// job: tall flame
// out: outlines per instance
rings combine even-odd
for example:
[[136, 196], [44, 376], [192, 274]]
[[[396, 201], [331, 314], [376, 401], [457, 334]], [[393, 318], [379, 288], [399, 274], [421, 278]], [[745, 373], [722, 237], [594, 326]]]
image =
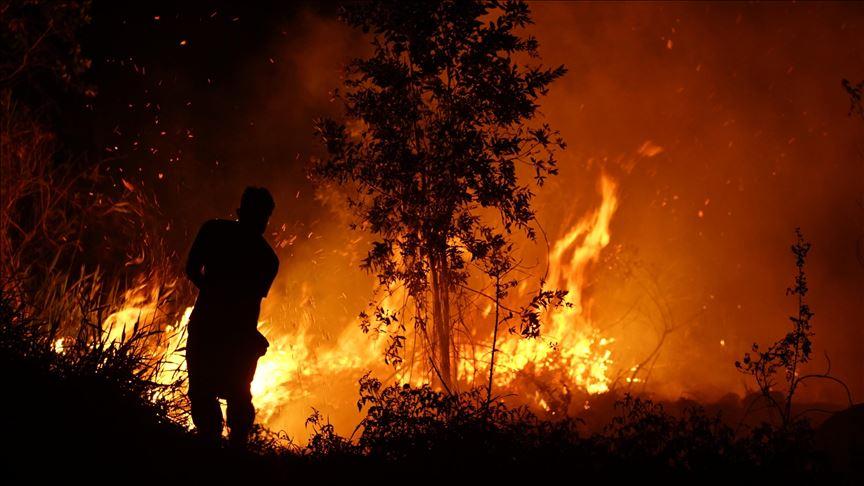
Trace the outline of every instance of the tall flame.
[[[526, 339], [511, 335], [499, 345], [500, 357], [496, 357], [496, 372], [493, 382], [499, 387], [509, 387], [522, 373], [555, 376], [557, 381], [583, 389], [591, 395], [608, 391], [609, 379], [606, 373], [612, 361], [609, 346], [614, 340], [601, 337], [588, 318], [582, 292], [590, 265], [598, 260], [602, 250], [610, 243], [609, 225], [617, 208], [616, 183], [604, 174], [600, 180], [601, 204], [596, 210], [582, 218], [554, 243], [550, 253], [548, 286], [568, 290], [567, 301], [572, 305], [551, 310], [546, 317], [547, 327], [543, 329], [541, 339]], [[467, 361], [462, 368], [463, 373], [477, 372]], [[536, 401], [543, 408], [542, 398]]]

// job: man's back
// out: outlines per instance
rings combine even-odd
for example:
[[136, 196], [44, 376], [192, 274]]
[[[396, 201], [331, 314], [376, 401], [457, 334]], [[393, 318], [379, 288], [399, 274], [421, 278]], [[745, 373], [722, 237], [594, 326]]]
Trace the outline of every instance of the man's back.
[[230, 335], [242, 330], [250, 331], [255, 329], [260, 308], [260, 300], [266, 296], [278, 269], [278, 259], [272, 249], [262, 236], [245, 228], [239, 222], [223, 220], [210, 220], [203, 225], [191, 249], [186, 272], [199, 288], [199, 294], [190, 324], [190, 334], [204, 333], [209, 335], [217, 333]]

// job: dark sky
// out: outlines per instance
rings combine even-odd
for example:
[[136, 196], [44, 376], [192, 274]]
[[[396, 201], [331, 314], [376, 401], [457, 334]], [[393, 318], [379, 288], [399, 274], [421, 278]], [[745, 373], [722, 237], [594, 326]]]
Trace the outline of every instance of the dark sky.
[[[110, 165], [123, 171], [127, 180], [152, 186], [176, 229], [167, 237], [180, 245], [202, 218], [218, 215], [228, 217], [243, 186], [250, 184], [289, 186], [275, 195], [279, 199], [295, 198], [297, 189], [308, 198], [312, 194], [304, 175], [304, 163], [312, 146], [312, 118], [322, 115], [320, 100], [338, 81], [338, 64], [329, 65], [329, 83], [312, 93], [303, 85], [305, 66], [300, 61], [322, 49], [308, 39], [308, 18], [332, 17], [334, 6], [314, 2], [96, 2], [92, 12], [93, 22], [84, 35], [84, 51], [94, 62], [87, 79], [96, 85], [98, 94], [89, 110], [67, 119], [67, 128], [93, 155], [112, 160]], [[346, 40], [322, 36], [313, 41], [336, 45], [344, 44]], [[282, 219], [296, 221], [300, 215], [280, 210]], [[290, 210], [290, 204], [280, 204], [280, 208]]]

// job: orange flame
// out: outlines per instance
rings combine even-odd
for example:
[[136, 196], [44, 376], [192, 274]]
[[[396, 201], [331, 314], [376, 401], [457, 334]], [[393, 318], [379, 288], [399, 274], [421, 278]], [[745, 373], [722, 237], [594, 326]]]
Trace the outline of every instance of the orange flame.
[[[616, 183], [604, 174], [600, 179], [601, 204], [595, 211], [584, 217], [554, 243], [550, 254], [548, 286], [568, 290], [567, 300], [572, 306], [550, 310], [541, 339], [524, 339], [518, 336], [508, 336], [498, 347], [500, 357], [496, 357], [496, 372], [494, 380], [496, 386], [506, 388], [522, 373], [529, 371], [537, 375], [552, 373], [572, 386], [580, 388], [591, 394], [608, 391], [609, 379], [606, 374], [612, 361], [609, 346], [614, 340], [601, 337], [585, 314], [582, 292], [589, 266], [597, 261], [602, 250], [610, 243], [609, 225], [617, 208]], [[459, 369], [465, 377], [474, 373], [473, 361], [466, 361]], [[545, 401], [535, 400], [544, 409], [549, 409]]]

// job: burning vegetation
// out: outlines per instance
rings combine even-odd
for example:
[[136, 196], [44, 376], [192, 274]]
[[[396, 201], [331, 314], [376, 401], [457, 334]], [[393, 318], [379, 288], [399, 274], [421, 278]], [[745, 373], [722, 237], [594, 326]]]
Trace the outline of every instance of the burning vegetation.
[[[707, 334], [719, 343], [725, 363], [719, 371], [712, 367], [697, 320], [708, 321], [715, 307], [742, 308], [695, 288], [681, 299], [632, 244], [616, 243], [617, 219], [640, 191], [622, 188], [644, 176], [643, 191], [681, 142], [644, 138], [621, 156], [577, 156], [588, 166], [582, 181], [567, 143], [589, 144], [555, 107], [566, 104], [573, 113], [584, 99], [553, 91], [585, 68], [558, 65], [559, 52], [548, 67], [542, 27], [534, 20], [550, 20], [549, 5], [536, 15], [521, 1], [349, 3], [333, 10], [292, 12], [298, 25], [311, 15], [329, 30], [340, 21], [342, 51], [321, 58], [354, 58], [326, 68], [341, 74], [326, 108], [316, 109], [299, 129], [314, 141], [308, 157], [287, 157], [292, 174], [309, 175], [276, 199], [297, 220], [272, 221], [268, 239], [288, 265], [264, 303], [259, 330], [270, 341], [251, 386], [258, 426], [248, 452], [213, 450], [196, 443], [187, 403], [185, 347], [194, 289], [180, 277], [189, 237], [202, 214], [186, 211], [183, 160], [212, 158], [206, 170], [184, 174], [212, 178], [215, 192], [239, 192], [216, 143], [212, 152], [191, 149], [207, 123], [185, 125], [152, 99], [123, 107], [136, 114], [112, 126], [109, 144], [93, 154], [76, 128], [63, 123], [59, 103], [100, 106], [99, 78], [89, 77], [88, 29], [119, 12], [87, 2], [14, 2], [0, 7], [0, 367], [19, 403], [6, 403], [3, 415], [25, 417], [12, 432], [21, 443], [16, 458], [37, 455], [42, 437], [59, 433], [61, 451], [51, 457], [69, 469], [97, 450], [112, 468], [183, 455], [187, 460], [163, 468], [183, 476], [225, 478], [210, 467], [224, 460], [231, 476], [332, 478], [377, 473], [387, 467], [405, 472], [438, 462], [476, 473], [491, 465], [525, 475], [531, 467], [578, 467], [588, 477], [622, 479], [636, 472], [676, 479], [710, 477], [751, 482], [771, 477], [799, 483], [828, 478], [849, 481], [856, 472], [854, 438], [839, 454], [824, 445], [848, 439], [816, 428], [830, 415], [835, 422], [860, 412], [852, 397], [861, 392], [860, 369], [837, 376], [826, 351], [826, 372], [811, 370], [822, 327], [808, 303], [807, 259], [812, 246], [799, 230], [793, 245], [797, 275], [787, 293], [798, 301], [790, 330], [746, 325]], [[180, 36], [170, 49], [195, 49], [196, 38], [176, 31], [189, 13], [134, 15]], [[650, 211], [671, 211], [675, 222], [683, 218], [678, 194], [668, 184], [652, 189]], [[684, 226], [712, 218], [726, 195], [701, 196]], [[223, 22], [230, 27], [246, 20], [229, 5], [214, 6], [197, 22]], [[844, 80], [836, 95], [851, 101], [850, 115], [861, 115], [861, 85]], [[841, 294], [861, 282], [860, 235]], [[137, 59], [107, 56], [97, 61], [146, 77]], [[166, 159], [168, 166], [135, 170], [129, 161]], [[786, 336], [740, 357], [743, 343]], [[679, 49], [677, 27], [661, 43], [662, 50]], [[308, 73], [316, 97], [332, 87]], [[624, 217], [629, 228], [652, 225]], [[281, 58], [267, 54], [268, 70]], [[861, 357], [841, 355], [842, 365]]]

